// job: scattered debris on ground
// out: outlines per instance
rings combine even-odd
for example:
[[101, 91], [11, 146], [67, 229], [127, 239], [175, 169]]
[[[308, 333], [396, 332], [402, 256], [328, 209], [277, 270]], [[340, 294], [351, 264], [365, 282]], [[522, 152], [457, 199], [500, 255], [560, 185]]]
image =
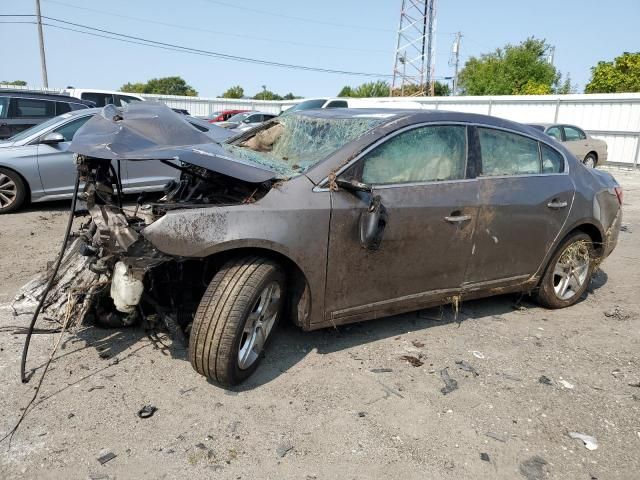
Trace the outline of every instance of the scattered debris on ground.
[[138, 417], [144, 419], [152, 417], [158, 409], [158, 408], [152, 405], [145, 405], [137, 413]]
[[102, 465], [112, 460], [118, 456], [112, 452], [106, 452], [97, 458], [98, 462]]
[[504, 437], [500, 435], [493, 432], [486, 432], [484, 435], [500, 442], [505, 443], [506, 443], [507, 439]]
[[552, 380], [548, 377], [544, 375], [543, 375], [539, 377], [538, 382], [545, 385], [552, 385]]
[[526, 460], [521, 463], [519, 469], [521, 474], [529, 480], [542, 480], [546, 477], [545, 473], [544, 468], [548, 463], [545, 459], [539, 456], [533, 456]]
[[389, 368], [374, 368], [369, 370], [373, 373], [388, 373], [393, 372], [393, 369]]
[[417, 357], [409, 355], [404, 355], [400, 357], [400, 358], [405, 361], [412, 365], [414, 367], [419, 367], [423, 365], [424, 363]]
[[447, 395], [458, 388], [458, 384], [456, 380], [450, 377], [448, 372], [448, 368], [445, 368], [440, 371], [440, 375], [445, 384], [445, 387], [441, 388], [440, 392], [441, 391], [443, 395]]
[[291, 444], [286, 443], [278, 446], [276, 450], [277, 455], [281, 458], [285, 456], [290, 451], [294, 448]]
[[565, 388], [568, 389], [574, 389], [574, 385], [567, 381], [563, 379], [562, 379], [557, 382], [560, 384]]
[[478, 351], [473, 351], [471, 352], [473, 356], [479, 359], [484, 359], [485, 357], [483, 353]]
[[616, 305], [611, 309], [604, 312], [604, 316], [608, 318], [612, 318], [621, 321], [627, 320], [633, 317], [632, 313], [624, 310], [621, 306]]
[[472, 373], [473, 376], [479, 376], [479, 374], [475, 368], [467, 362], [463, 360], [459, 360], [455, 362], [458, 366], [461, 369], [468, 372]]
[[416, 340], [414, 340], [411, 342], [414, 347], [418, 348], [422, 348], [426, 345], [424, 343]]
[[480, 459], [483, 461], [490, 462], [490, 458], [488, 454], [484, 452], [480, 453]]
[[589, 450], [595, 450], [598, 448], [598, 444], [596, 438], [592, 436], [576, 432], [568, 432], [568, 435], [572, 438], [581, 440], [584, 444], [585, 447]]

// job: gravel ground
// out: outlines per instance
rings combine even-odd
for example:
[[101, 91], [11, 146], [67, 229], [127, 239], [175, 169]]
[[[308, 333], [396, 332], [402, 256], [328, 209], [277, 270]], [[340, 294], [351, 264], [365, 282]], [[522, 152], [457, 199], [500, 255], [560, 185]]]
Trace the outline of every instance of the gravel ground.
[[[617, 170], [613, 172], [625, 188], [625, 226], [616, 249], [592, 283], [592, 291], [579, 305], [563, 310], [545, 310], [514, 295], [463, 303], [457, 318], [449, 308], [429, 310], [310, 334], [282, 325], [256, 375], [238, 389], [223, 390], [196, 374], [186, 359], [186, 351], [163, 334], [151, 335], [139, 329], [105, 330], [89, 327], [64, 337], [36, 403], [12, 441], [0, 443], [0, 478], [146, 478], [321, 479], [416, 478], [637, 479], [640, 475], [640, 251], [640, 175]], [[19, 287], [55, 256], [64, 229], [66, 202], [31, 207], [28, 211], [0, 217], [0, 304], [8, 302]], [[7, 307], [0, 307], [0, 379], [3, 395], [0, 410], [0, 433], [10, 429], [33, 393], [36, 380], [24, 386], [19, 379], [19, 361], [24, 335], [11, 333], [29, 319], [13, 316]], [[57, 335], [35, 335], [29, 365], [42, 367]], [[576, 432], [595, 437], [598, 447], [592, 451], [568, 432]], [[146, 404], [158, 407], [152, 418], [140, 419], [136, 413]], [[458, 387], [444, 395], [444, 369]], [[109, 453], [116, 456], [102, 465], [97, 459]]]

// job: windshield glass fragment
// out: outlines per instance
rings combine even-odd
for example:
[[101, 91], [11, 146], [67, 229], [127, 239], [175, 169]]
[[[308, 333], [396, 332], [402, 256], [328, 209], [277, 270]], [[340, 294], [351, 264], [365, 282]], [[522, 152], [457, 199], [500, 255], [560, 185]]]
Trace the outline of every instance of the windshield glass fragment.
[[240, 143], [221, 145], [236, 157], [265, 166], [287, 177], [299, 175], [347, 144], [386, 120], [377, 117], [343, 118], [322, 118], [300, 115], [278, 117], [276, 123]]

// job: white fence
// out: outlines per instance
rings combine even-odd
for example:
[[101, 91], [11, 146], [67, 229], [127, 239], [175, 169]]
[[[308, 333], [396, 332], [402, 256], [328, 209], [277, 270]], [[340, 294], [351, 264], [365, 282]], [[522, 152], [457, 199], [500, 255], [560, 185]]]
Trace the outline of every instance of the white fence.
[[[424, 108], [478, 113], [496, 116], [524, 123], [564, 123], [577, 125], [589, 132], [592, 136], [606, 141], [608, 145], [609, 163], [627, 166], [637, 166], [640, 161], [640, 94], [581, 94], [576, 95], [506, 96], [454, 97], [418, 97], [404, 98], [398, 97], [378, 99], [388, 101], [411, 100], [422, 104]], [[277, 101], [237, 100], [217, 98], [186, 97], [159, 95], [143, 95], [144, 97], [161, 101], [174, 108], [182, 108], [197, 116], [205, 116], [215, 111], [227, 109], [253, 109], [277, 113], [298, 102], [296, 101]]]
[[[422, 104], [424, 108], [469, 112], [497, 116], [524, 123], [565, 123], [577, 125], [589, 132], [593, 137], [605, 140], [608, 145], [608, 162], [614, 164], [637, 167], [640, 162], [640, 94], [582, 94], [576, 95], [506, 96], [456, 97], [418, 97], [404, 98], [398, 97], [379, 99], [377, 100], [394, 101], [410, 100]], [[145, 98], [162, 101], [171, 107], [185, 109], [195, 116], [207, 116], [216, 111], [228, 109], [253, 109], [274, 113], [278, 113], [300, 101], [268, 101], [245, 99], [231, 99], [144, 94]], [[54, 93], [62, 90], [49, 89]]]

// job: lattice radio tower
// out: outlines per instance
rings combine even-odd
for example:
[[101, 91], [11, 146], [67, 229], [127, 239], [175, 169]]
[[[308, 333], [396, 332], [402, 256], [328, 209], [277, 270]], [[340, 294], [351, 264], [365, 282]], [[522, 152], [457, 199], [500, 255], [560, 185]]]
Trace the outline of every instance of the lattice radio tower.
[[[405, 95], [405, 89], [413, 96], [434, 95], [434, 55], [436, 11], [436, 0], [402, 0], [392, 81], [390, 95]], [[406, 87], [413, 86], [410, 90]]]

